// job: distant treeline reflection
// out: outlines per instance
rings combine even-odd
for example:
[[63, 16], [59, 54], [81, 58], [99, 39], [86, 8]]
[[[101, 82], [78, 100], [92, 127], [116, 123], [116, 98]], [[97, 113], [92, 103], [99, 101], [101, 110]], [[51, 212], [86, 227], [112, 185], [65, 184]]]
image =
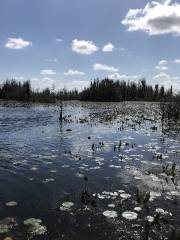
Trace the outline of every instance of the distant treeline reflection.
[[7, 80], [1, 84], [0, 89], [0, 99], [12, 100], [23, 101], [42, 102], [51, 103], [55, 102], [60, 99], [67, 100], [97, 101], [109, 102], [128, 101], [155, 101], [168, 100], [173, 97], [173, 92], [172, 87], [165, 90], [164, 86], [159, 86], [157, 83], [154, 87], [151, 85], [147, 85], [145, 78], [137, 82], [127, 81], [114, 81], [107, 78], [101, 81], [97, 79], [91, 82], [89, 87], [80, 92], [76, 89], [69, 91], [64, 88], [64, 89], [56, 91], [54, 88], [47, 88], [43, 90], [34, 90], [31, 85], [30, 81], [26, 81], [22, 83], [15, 80]]

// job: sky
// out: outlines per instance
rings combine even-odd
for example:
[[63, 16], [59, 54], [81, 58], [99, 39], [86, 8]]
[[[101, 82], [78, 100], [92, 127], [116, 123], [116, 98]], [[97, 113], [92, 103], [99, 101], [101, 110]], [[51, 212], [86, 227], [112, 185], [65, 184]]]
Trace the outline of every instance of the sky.
[[14, 78], [20, 81], [30, 80], [33, 87], [41, 89], [54, 86], [61, 88], [65, 87], [68, 89], [76, 88], [80, 90], [89, 85], [90, 81], [95, 78], [101, 78], [108, 77], [115, 80], [132, 80], [137, 81], [144, 76], [149, 84], [162, 84], [166, 87], [173, 85], [174, 90], [180, 90], [180, 1], [161, 0], [157, 1], [135, 0], [41, 0], [0, 0], [0, 81], [10, 78]]

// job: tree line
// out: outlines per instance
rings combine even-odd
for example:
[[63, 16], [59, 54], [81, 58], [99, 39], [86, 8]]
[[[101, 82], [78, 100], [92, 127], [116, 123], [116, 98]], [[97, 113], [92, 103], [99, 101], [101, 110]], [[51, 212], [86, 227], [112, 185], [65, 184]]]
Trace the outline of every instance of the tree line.
[[12, 79], [13, 80], [7, 80], [0, 85], [0, 99], [9, 100], [23, 101], [30, 102], [54, 103], [58, 100], [73, 100], [78, 99], [79, 94], [77, 90], [75, 89], [71, 91], [67, 91], [65, 88], [56, 92], [54, 89], [46, 88], [43, 90], [34, 90], [31, 85], [30, 81], [26, 81], [22, 83]]
[[99, 82], [99, 80], [98, 79], [93, 81], [88, 88], [84, 89], [80, 94], [80, 96], [81, 100], [86, 101], [116, 101], [114, 102], [123, 101], [158, 101], [172, 98], [173, 94], [173, 91], [171, 86], [168, 90], [165, 90], [164, 86], [159, 86], [157, 83], [154, 88], [152, 85], [147, 85], [145, 79], [142, 79], [137, 82], [127, 81], [129, 82], [123, 81], [114, 81], [107, 78]]
[[102, 80], [96, 79], [89, 84], [91, 85], [80, 92], [76, 89], [69, 91], [65, 89], [55, 91], [54, 87], [53, 89], [47, 88], [43, 90], [34, 90], [31, 85], [30, 81], [26, 81], [22, 83], [15, 80], [7, 80], [0, 85], [0, 99], [11, 100], [23, 101], [40, 102], [54, 103], [58, 100], [71, 100], [94, 101], [100, 101], [109, 102], [116, 101], [114, 102], [123, 101], [161, 101], [168, 100], [173, 98], [173, 91], [172, 87], [165, 90], [164, 86], [160, 86], [157, 84], [153, 87], [152, 85], [148, 85], [145, 79], [142, 79], [137, 82], [127, 81], [114, 81], [107, 78]]

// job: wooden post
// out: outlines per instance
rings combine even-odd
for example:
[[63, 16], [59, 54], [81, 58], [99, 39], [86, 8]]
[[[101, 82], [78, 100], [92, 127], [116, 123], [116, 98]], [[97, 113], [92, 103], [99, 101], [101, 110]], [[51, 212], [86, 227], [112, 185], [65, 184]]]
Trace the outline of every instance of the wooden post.
[[59, 119], [61, 123], [63, 119], [63, 104], [62, 99], [61, 97], [60, 106], [60, 114]]

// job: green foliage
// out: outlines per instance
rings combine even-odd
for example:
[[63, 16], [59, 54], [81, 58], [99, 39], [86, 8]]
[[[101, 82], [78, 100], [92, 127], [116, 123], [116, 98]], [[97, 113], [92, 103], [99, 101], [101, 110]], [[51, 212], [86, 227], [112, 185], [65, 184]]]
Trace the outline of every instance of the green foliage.
[[10, 80], [6, 80], [2, 85], [0, 88], [0, 98], [3, 99], [8, 99], [22, 101], [29, 101], [31, 97], [31, 86], [29, 81], [26, 81], [22, 83], [21, 82], [17, 82], [14, 80], [8, 81]]
[[175, 96], [174, 98], [169, 101], [165, 103], [161, 103], [161, 109], [162, 115], [162, 119], [170, 119], [179, 120], [180, 118], [180, 95]]
[[138, 204], [141, 204], [141, 195], [139, 191], [139, 189], [137, 189], [136, 196], [136, 200]]
[[[21, 101], [44, 102], [51, 103], [62, 100], [75, 100], [105, 102], [133, 101], [167, 101], [172, 100], [173, 93], [172, 92], [172, 88], [166, 91], [162, 85], [161, 88], [156, 84], [154, 89], [152, 85], [147, 85], [145, 79], [140, 80], [139, 82], [125, 81], [114, 81], [107, 78], [101, 81], [97, 79], [91, 82], [89, 87], [85, 89], [79, 93], [76, 89], [69, 91], [65, 89], [55, 91], [54, 87], [51, 89], [47, 88], [43, 90], [33, 90], [29, 81], [25, 81], [24, 83], [18, 82], [14, 80], [7, 80], [1, 84], [0, 89], [0, 99], [14, 100]], [[179, 115], [180, 111], [178, 105], [166, 105], [167, 111], [171, 114]]]
[[147, 85], [145, 79], [140, 80], [139, 82], [114, 81], [107, 78], [101, 81], [97, 79], [91, 82], [90, 87], [87, 88], [83, 90], [80, 94], [80, 99], [84, 101], [101, 101], [105, 102], [132, 101], [140, 100], [147, 101], [157, 101], [167, 99], [171, 97], [172, 97], [172, 88], [169, 90], [165, 91], [164, 87], [162, 86], [159, 91], [159, 86], [157, 85], [156, 84], [154, 89], [151, 85]]
[[78, 99], [78, 92], [76, 89], [71, 91], [67, 91], [66, 89], [56, 92], [47, 88], [41, 91], [37, 90], [33, 90], [31, 86], [30, 81], [26, 81], [22, 83], [14, 80], [6, 80], [5, 82], [1, 84], [0, 89], [0, 99], [11, 100], [21, 101], [25, 101], [30, 102], [28, 101], [37, 102], [53, 103], [57, 100], [73, 100]]
[[150, 192], [146, 192], [145, 195], [143, 202], [145, 205], [149, 202], [150, 198]]

